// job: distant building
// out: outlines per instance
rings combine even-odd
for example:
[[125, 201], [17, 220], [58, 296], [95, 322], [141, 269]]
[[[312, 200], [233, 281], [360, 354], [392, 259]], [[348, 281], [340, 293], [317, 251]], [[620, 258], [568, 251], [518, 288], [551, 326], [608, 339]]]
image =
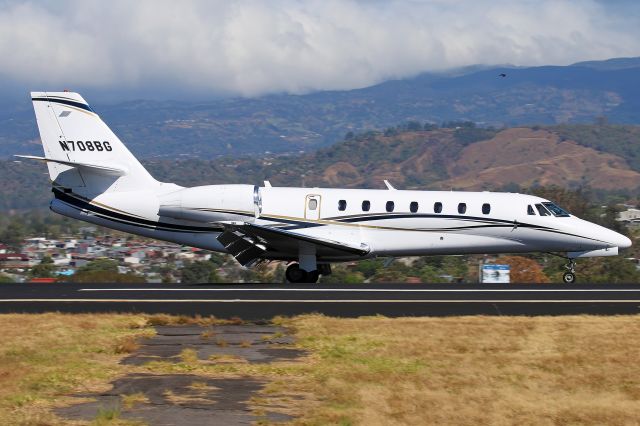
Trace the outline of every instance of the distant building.
[[55, 278], [32, 278], [27, 281], [30, 283], [48, 283], [48, 284], [56, 282], [57, 279]]
[[616, 220], [630, 224], [640, 224], [640, 209], [633, 208], [629, 208], [625, 211], [619, 212], [617, 216]]
[[0, 269], [25, 268], [30, 267], [30, 260], [28, 256], [24, 254], [16, 253], [4, 253], [0, 255]]

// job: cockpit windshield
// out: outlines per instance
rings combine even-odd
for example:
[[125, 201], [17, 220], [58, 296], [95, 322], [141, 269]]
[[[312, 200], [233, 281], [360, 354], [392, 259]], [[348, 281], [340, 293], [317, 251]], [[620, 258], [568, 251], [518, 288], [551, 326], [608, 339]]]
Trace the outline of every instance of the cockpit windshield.
[[535, 204], [535, 206], [540, 216], [549, 216], [551, 215], [549, 211], [541, 204]]
[[559, 217], [570, 217], [570, 215], [568, 212], [551, 202], [544, 202], [542, 203], [554, 216]]

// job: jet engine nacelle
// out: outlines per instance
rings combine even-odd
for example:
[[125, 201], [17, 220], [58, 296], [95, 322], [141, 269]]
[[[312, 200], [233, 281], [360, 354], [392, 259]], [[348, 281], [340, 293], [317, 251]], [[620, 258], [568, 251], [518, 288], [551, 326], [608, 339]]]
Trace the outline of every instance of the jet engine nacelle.
[[159, 215], [176, 219], [204, 222], [235, 221], [253, 221], [260, 213], [260, 195], [258, 186], [237, 184], [239, 185], [211, 185], [186, 188], [160, 197]]

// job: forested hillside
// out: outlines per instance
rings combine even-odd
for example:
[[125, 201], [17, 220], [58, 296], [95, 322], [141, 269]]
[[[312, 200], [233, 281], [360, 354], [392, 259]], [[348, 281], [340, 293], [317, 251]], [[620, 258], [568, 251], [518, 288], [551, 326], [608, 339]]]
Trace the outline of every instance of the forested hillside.
[[[477, 128], [470, 122], [451, 122], [442, 127], [411, 122], [404, 125], [356, 135], [349, 133], [344, 141], [312, 153], [253, 157], [224, 157], [213, 160], [191, 159], [156, 159], [143, 161], [157, 179], [187, 186], [227, 183], [249, 183], [260, 184], [266, 179], [279, 186], [317, 186], [381, 188], [383, 179], [387, 179], [401, 189], [515, 190], [545, 186], [590, 189], [594, 195], [620, 194], [630, 198], [639, 198], [640, 192], [640, 127], [624, 125], [583, 125], [539, 127], [523, 127], [500, 130]], [[0, 192], [0, 210], [45, 208], [51, 196], [46, 167], [28, 162], [0, 161], [0, 175], [6, 183]]]

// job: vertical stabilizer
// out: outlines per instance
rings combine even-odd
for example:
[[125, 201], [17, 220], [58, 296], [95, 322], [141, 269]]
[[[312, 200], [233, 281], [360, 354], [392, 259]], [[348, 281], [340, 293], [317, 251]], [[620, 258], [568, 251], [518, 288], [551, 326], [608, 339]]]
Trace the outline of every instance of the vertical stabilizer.
[[[46, 159], [51, 160], [47, 163], [51, 180], [55, 185], [71, 189], [76, 192], [89, 196], [107, 192], [139, 190], [151, 186], [155, 186], [159, 183], [154, 179], [78, 93], [68, 92], [32, 92], [31, 94], [37, 121]], [[101, 172], [101, 168], [123, 170], [120, 174], [107, 173]]]

